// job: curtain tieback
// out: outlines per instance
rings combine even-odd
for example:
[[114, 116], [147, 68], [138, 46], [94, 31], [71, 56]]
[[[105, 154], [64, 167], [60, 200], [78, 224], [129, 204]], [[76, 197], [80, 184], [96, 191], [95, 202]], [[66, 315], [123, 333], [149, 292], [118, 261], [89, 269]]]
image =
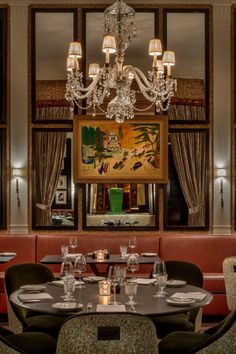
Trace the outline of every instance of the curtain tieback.
[[205, 204], [200, 204], [194, 207], [190, 208], [189, 207], [188, 213], [189, 211], [189, 215], [194, 214], [198, 212], [199, 212], [199, 211], [204, 205]]
[[42, 210], [49, 212], [51, 208], [51, 206], [47, 204], [36, 203], [36, 207]]

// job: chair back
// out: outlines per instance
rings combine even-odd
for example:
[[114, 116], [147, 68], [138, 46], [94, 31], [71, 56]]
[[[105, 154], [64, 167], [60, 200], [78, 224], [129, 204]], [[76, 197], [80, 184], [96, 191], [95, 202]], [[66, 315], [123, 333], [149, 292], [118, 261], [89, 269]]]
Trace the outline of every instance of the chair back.
[[126, 353], [141, 354], [157, 354], [158, 350], [158, 344], [155, 327], [152, 321], [147, 317], [134, 313], [100, 313], [83, 313], [69, 318], [63, 325], [60, 330], [57, 345], [57, 354], [65, 354], [63, 353], [78, 354], [86, 353], [93, 354], [97, 353], [108, 354], [128, 354]]
[[21, 264], [14, 265], [8, 268], [5, 273], [5, 286], [7, 302], [8, 314], [9, 327], [16, 333], [22, 332], [23, 328], [25, 324], [25, 318], [32, 315], [32, 311], [26, 309], [20, 308], [11, 304], [9, 299], [12, 292], [13, 292], [20, 288], [20, 286], [28, 284], [36, 284], [45, 283], [54, 279], [54, 276], [50, 269], [43, 265], [39, 264], [31, 263]]
[[21, 350], [19, 351], [11, 342], [7, 340], [4, 336], [0, 335], [0, 353], [9, 354], [27, 354], [26, 352]]
[[[189, 354], [197, 353], [202, 354], [218, 354], [216, 353], [225, 354], [231, 354], [236, 353], [236, 310], [230, 313], [222, 322], [213, 328], [213, 330], [216, 329], [215, 333], [213, 333], [211, 337], [201, 344], [201, 349], [196, 347], [191, 350]], [[206, 331], [206, 333], [210, 331]]]
[[227, 304], [230, 311], [232, 311], [236, 309], [236, 257], [227, 257], [223, 262], [223, 269], [226, 292], [226, 294]]

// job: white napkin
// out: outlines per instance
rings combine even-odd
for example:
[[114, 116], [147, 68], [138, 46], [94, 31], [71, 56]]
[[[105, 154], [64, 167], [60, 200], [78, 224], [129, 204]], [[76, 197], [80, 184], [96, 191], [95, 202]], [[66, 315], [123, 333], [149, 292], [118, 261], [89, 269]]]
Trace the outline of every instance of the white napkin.
[[98, 304], [96, 310], [98, 312], [126, 312], [126, 308], [125, 305], [106, 305]]
[[140, 278], [136, 278], [136, 282], [140, 285], [147, 285], [154, 284], [156, 281], [156, 279], [152, 279]]
[[[48, 283], [54, 285], [59, 286], [64, 286], [63, 280], [55, 280]], [[77, 280], [75, 280], [75, 286], [79, 284], [81, 283]]]
[[145, 252], [140, 254], [142, 255], [141, 256], [149, 257], [153, 257], [157, 256], [157, 253]]
[[185, 293], [176, 293], [174, 294], [169, 298], [173, 299], [171, 298], [175, 299], [173, 298], [182, 299], [187, 299], [185, 298], [192, 299], [198, 301], [202, 301], [206, 296], [207, 295], [201, 292], [187, 292]]
[[66, 258], [66, 261], [74, 261], [77, 256], [81, 256], [83, 254], [79, 253], [68, 253], [65, 258]]
[[106, 278], [102, 276], [89, 276], [87, 277], [83, 277], [83, 280], [90, 282], [98, 282], [102, 280], [105, 280]]
[[50, 295], [51, 294], [40, 292], [42, 293], [28, 294], [23, 293], [18, 295], [19, 300], [23, 302], [25, 302], [35, 300], [43, 301], [46, 300], [50, 300], [54, 298]]

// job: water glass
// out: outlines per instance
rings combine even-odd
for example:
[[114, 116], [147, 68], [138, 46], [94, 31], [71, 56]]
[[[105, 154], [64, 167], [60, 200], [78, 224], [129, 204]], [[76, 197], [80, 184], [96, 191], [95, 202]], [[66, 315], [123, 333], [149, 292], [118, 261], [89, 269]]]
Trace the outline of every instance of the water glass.
[[167, 282], [168, 275], [167, 274], [165, 264], [163, 261], [156, 261], [153, 266], [153, 278], [157, 279], [156, 280], [155, 285], [157, 285], [158, 289], [157, 293], [154, 294], [154, 297], [165, 297], [167, 294], [164, 290], [166, 286]]
[[126, 267], [122, 266], [117, 266], [116, 268], [117, 278], [120, 286], [124, 286], [124, 282], [126, 278]]
[[65, 258], [68, 253], [68, 247], [69, 249], [68, 245], [61, 245], [61, 253], [63, 258]]
[[64, 301], [75, 301], [75, 297], [74, 299], [73, 294], [75, 290], [75, 280], [73, 276], [69, 274], [68, 274], [63, 277], [64, 291], [65, 292]]
[[126, 282], [125, 283], [125, 294], [129, 297], [129, 301], [125, 304], [132, 306], [137, 304], [138, 303], [134, 301], [134, 298], [137, 294], [137, 286], [138, 286], [137, 282], [131, 280]]
[[111, 286], [113, 287], [113, 301], [108, 304], [113, 305], [117, 305], [121, 304], [116, 300], [116, 288], [119, 283], [117, 275], [118, 274], [117, 270], [117, 266], [111, 266], [109, 269], [108, 278], [111, 282]]
[[68, 275], [72, 275], [74, 277], [73, 265], [72, 264], [70, 261], [63, 261], [61, 265], [60, 272], [60, 276], [62, 280], [64, 276]]
[[120, 245], [120, 250], [121, 258], [124, 258], [126, 256], [127, 252], [127, 245]]

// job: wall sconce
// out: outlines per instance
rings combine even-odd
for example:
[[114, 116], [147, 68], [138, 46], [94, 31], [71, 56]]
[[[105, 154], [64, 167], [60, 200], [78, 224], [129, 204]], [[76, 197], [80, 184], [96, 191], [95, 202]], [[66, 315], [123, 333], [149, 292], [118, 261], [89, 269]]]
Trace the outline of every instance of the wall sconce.
[[19, 190], [19, 184], [18, 177], [21, 177], [22, 175], [22, 173], [23, 169], [19, 168], [13, 168], [12, 171], [12, 176], [16, 178], [16, 191], [15, 189], [17, 201], [17, 206], [20, 207], [20, 203], [21, 203], [19, 195], [20, 191]]
[[[225, 207], [224, 206], [224, 193], [223, 178], [221, 178], [220, 183], [220, 187], [221, 203], [221, 208]], [[218, 168], [216, 173], [217, 177], [226, 177], [226, 169], [222, 168]]]

